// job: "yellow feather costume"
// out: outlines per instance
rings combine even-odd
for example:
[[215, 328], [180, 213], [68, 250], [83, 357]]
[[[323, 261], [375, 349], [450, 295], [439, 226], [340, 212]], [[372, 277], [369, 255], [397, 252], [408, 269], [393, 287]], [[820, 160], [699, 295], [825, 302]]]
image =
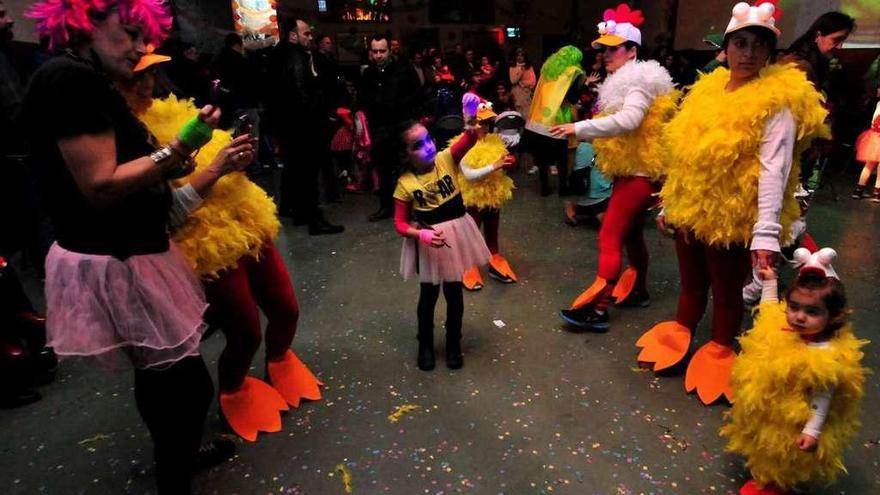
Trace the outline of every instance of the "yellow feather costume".
[[[244, 173], [236, 172], [221, 178], [214, 186], [202, 205], [175, 232], [172, 238], [180, 247], [196, 273], [203, 278], [215, 278], [222, 270], [235, 267], [239, 259], [246, 255], [258, 256], [265, 242], [273, 240], [277, 236], [280, 226], [276, 213], [275, 204], [265, 191], [249, 180]], [[150, 109], [139, 117], [160, 142], [170, 142], [185, 123], [199, 112], [190, 100], [179, 100], [172, 94], [167, 100], [154, 100]], [[215, 131], [213, 139], [201, 149], [196, 158], [196, 172], [204, 169], [231, 139], [229, 132]], [[175, 187], [181, 187], [188, 182], [187, 177], [174, 182]]]
[[[463, 201], [466, 207], [486, 208], [499, 209], [504, 203], [512, 198], [513, 181], [504, 170], [497, 170], [475, 181], [468, 181], [459, 169], [457, 176], [457, 182], [461, 191]], [[505, 156], [509, 152], [498, 134], [490, 134], [478, 140], [463, 158], [461, 162], [472, 168], [480, 168], [491, 165]]]
[[[623, 176], [632, 176], [638, 174], [647, 174], [651, 180], [659, 180], [664, 174], [665, 165], [664, 156], [661, 150], [661, 138], [664, 125], [674, 116], [680, 92], [676, 90], [655, 98], [637, 131], [611, 137], [594, 139], [592, 143], [596, 156], [597, 166], [608, 179]], [[602, 118], [605, 114], [599, 114], [594, 118]]]
[[[841, 328], [825, 348], [809, 347], [797, 333], [786, 330], [785, 303], [761, 304], [753, 329], [740, 338], [742, 349], [734, 365], [731, 380], [733, 407], [726, 415], [727, 422], [721, 429], [720, 434], [728, 438], [726, 450], [743, 455], [754, 479], [761, 485], [774, 484], [785, 491], [801, 483], [829, 483], [845, 468], [843, 462], [844, 451], [857, 432], [861, 399], [867, 370], [861, 366], [862, 348], [868, 341], [856, 339], [850, 323]], [[811, 413], [810, 402], [813, 391], [826, 390], [835, 387], [829, 411], [819, 439], [818, 450], [812, 453], [800, 451], [795, 443]]]
[[821, 97], [801, 71], [791, 66], [774, 65], [762, 69], [759, 77], [733, 92], [727, 92], [725, 88], [730, 76], [729, 70], [721, 68], [701, 77], [682, 102], [679, 113], [666, 125], [663, 138], [664, 155], [667, 159], [667, 180], [661, 192], [667, 223], [692, 230], [698, 239], [710, 245], [748, 244], [757, 215], [758, 180], [761, 170], [759, 155], [764, 125], [767, 119], [786, 107], [791, 111], [797, 127], [794, 160], [784, 196], [781, 239], [788, 239], [790, 224], [801, 215], [794, 194], [800, 172], [799, 157], [814, 138], [831, 136], [824, 122], [827, 112], [821, 105]]

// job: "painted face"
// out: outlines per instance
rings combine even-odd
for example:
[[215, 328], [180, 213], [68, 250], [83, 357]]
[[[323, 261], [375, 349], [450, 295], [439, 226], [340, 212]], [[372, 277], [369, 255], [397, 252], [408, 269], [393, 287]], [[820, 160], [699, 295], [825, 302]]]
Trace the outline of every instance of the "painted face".
[[635, 49], [628, 50], [623, 44], [613, 47], [606, 47], [604, 51], [604, 62], [607, 73], [612, 73], [619, 69], [626, 63], [635, 58]]
[[848, 37], [851, 32], [844, 30], [840, 30], [823, 36], [821, 33], [817, 33], [815, 41], [820, 52], [824, 57], [829, 59], [833, 57], [834, 52], [839, 49]]
[[389, 53], [388, 42], [385, 38], [380, 40], [375, 40], [371, 41], [369, 55], [371, 60], [379, 67], [383, 67], [387, 64]]
[[407, 157], [418, 173], [424, 173], [430, 171], [433, 167], [437, 153], [435, 144], [433, 140], [425, 127], [418, 123], [408, 130], [405, 135]]
[[104, 20], [95, 22], [92, 34], [92, 47], [97, 55], [104, 69], [112, 78], [129, 79], [133, 76], [133, 69], [146, 51], [142, 33], [140, 27], [121, 24], [117, 13], [112, 13]]
[[803, 335], [815, 335], [820, 333], [827, 328], [829, 321], [829, 314], [819, 291], [802, 289], [801, 288], [793, 290], [789, 295], [787, 303], [786, 316], [788, 325], [795, 331]]
[[726, 52], [728, 65], [733, 75], [741, 79], [749, 79], [755, 77], [766, 64], [770, 55], [770, 47], [763, 38], [747, 30], [741, 30], [733, 33], [727, 45]]

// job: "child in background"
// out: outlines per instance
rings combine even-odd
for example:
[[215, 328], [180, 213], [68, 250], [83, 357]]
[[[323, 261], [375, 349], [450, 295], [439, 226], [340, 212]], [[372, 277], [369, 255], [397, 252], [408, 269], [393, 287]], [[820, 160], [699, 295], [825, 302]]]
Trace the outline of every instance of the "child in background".
[[[860, 199], [865, 197], [864, 190], [872, 173], [877, 172], [878, 162], [880, 162], [880, 100], [878, 102], [871, 120], [871, 127], [861, 133], [856, 142], [856, 160], [860, 161], [865, 163], [856, 187], [852, 195], [852, 199]], [[878, 173], [875, 182], [875, 186], [871, 195], [871, 201], [875, 203], [880, 203], [880, 173]], [[880, 87], [877, 90], [877, 96], [880, 97]]]
[[[463, 311], [462, 275], [470, 266], [486, 264], [491, 256], [478, 227], [466, 212], [456, 177], [460, 160], [477, 141], [473, 128], [467, 130], [456, 143], [438, 153], [432, 138], [424, 126], [414, 122], [405, 127], [402, 134], [408, 165], [407, 170], [401, 174], [394, 193], [395, 203], [394, 223], [396, 231], [405, 238], [402, 250], [400, 268], [405, 279], [417, 274], [420, 281], [420, 295], [418, 305], [418, 367], [427, 372], [435, 367], [433, 340], [433, 313], [442, 286], [447, 305], [446, 332], [446, 363], [448, 368], [457, 369], [464, 366], [460, 343]], [[467, 123], [474, 124], [480, 97], [467, 92], [462, 98], [463, 112]]]
[[752, 477], [741, 489], [741, 495], [781, 495], [790, 493], [802, 484], [829, 483], [844, 469], [843, 453], [857, 431], [866, 370], [861, 366], [862, 348], [868, 342], [856, 338], [847, 319], [849, 313], [844, 288], [829, 262], [836, 254], [833, 249], [826, 248], [812, 254], [801, 248], [794, 257], [808, 259], [783, 302], [778, 302], [776, 272], [771, 268], [763, 268], [760, 273], [764, 283], [762, 301], [752, 330], [739, 339], [743, 350], [734, 364], [731, 380], [733, 406], [720, 433], [729, 439], [726, 450], [743, 455]]

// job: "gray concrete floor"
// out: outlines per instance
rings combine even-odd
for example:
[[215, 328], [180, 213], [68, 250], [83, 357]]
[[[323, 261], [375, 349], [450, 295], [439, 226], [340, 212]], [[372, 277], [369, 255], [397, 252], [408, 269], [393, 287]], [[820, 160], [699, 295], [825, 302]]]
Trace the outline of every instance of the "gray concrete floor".
[[[562, 223], [561, 198], [538, 196], [536, 178], [517, 173], [518, 190], [502, 216], [502, 249], [521, 278], [518, 284], [504, 286], [487, 278], [484, 291], [467, 295], [464, 328], [465, 368], [451, 373], [440, 358], [436, 371], [425, 373], [415, 367], [415, 308], [418, 292], [416, 281], [404, 282], [397, 274], [400, 241], [389, 222], [374, 224], [364, 221], [376, 202], [368, 196], [346, 196], [344, 203], [326, 208], [329, 219], [347, 225], [344, 235], [310, 238], [302, 228], [286, 227], [279, 240], [299, 295], [302, 313], [294, 348], [327, 385], [323, 399], [287, 413], [280, 433], [262, 435], [257, 443], [240, 443], [235, 459], [197, 477], [196, 488], [206, 494], [345, 494], [340, 464], [350, 472], [353, 494], [733, 494], [747, 476], [740, 458], [723, 452], [724, 443], [717, 434], [726, 406], [706, 407], [684, 391], [682, 374], [660, 377], [636, 368], [634, 340], [653, 324], [674, 315], [678, 284], [673, 244], [649, 227], [648, 240], [653, 258], [650, 284], [652, 307], [614, 311], [609, 334], [577, 334], [564, 330], [556, 313], [592, 280], [596, 263], [596, 232], [585, 227], [571, 228]], [[0, 413], [0, 491], [13, 494], [152, 493], [151, 443], [134, 407], [130, 371], [109, 372], [89, 361], [64, 361], [56, 382], [41, 389], [45, 399], [32, 406]], [[837, 269], [848, 286], [858, 334], [875, 342], [866, 349], [865, 365], [878, 370], [880, 318], [875, 295], [880, 273], [880, 206], [843, 197], [835, 204], [828, 190], [820, 191], [809, 218], [811, 230], [820, 243], [838, 248]], [[880, 404], [877, 377], [871, 377], [863, 407], [865, 423], [847, 458], [848, 473], [831, 487], [815, 487], [814, 494], [880, 494], [880, 428], [873, 419]], [[224, 340], [218, 333], [204, 343], [203, 354], [213, 371]], [[419, 407], [395, 424], [387, 415], [406, 404]], [[209, 435], [222, 430], [214, 402], [206, 429]], [[438, 349], [442, 352], [443, 302], [437, 307]], [[850, 178], [838, 180], [841, 192], [849, 193]], [[696, 343], [707, 340], [705, 319]], [[254, 374], [262, 370], [262, 356], [254, 362]]]

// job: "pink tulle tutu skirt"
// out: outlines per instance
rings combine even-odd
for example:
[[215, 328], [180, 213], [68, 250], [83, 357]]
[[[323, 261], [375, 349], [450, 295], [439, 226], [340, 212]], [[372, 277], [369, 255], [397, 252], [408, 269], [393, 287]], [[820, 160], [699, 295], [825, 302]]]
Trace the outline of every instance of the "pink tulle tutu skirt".
[[133, 256], [123, 260], [106, 255], [84, 254], [66, 250], [56, 243], [51, 247], [46, 261], [47, 345], [52, 346], [59, 356], [99, 356], [107, 363], [118, 354], [110, 351], [120, 351], [138, 368], [160, 367], [169, 365], [187, 356], [197, 355], [201, 336], [206, 327], [202, 317], [207, 306], [201, 284], [179, 250], [172, 243], [170, 250], [163, 253]]
[[433, 225], [433, 229], [442, 231], [449, 246], [434, 247], [421, 244], [415, 239], [410, 238], [404, 239], [399, 270], [406, 280], [416, 275], [422, 283], [439, 284], [444, 281], [449, 282], [461, 281], [463, 272], [474, 266], [486, 265], [491, 256], [481, 232], [471, 217], [466, 214], [458, 218]]
[[856, 141], [856, 160], [863, 162], [875, 162], [880, 161], [880, 132], [870, 129], [869, 129], [860, 134]]

